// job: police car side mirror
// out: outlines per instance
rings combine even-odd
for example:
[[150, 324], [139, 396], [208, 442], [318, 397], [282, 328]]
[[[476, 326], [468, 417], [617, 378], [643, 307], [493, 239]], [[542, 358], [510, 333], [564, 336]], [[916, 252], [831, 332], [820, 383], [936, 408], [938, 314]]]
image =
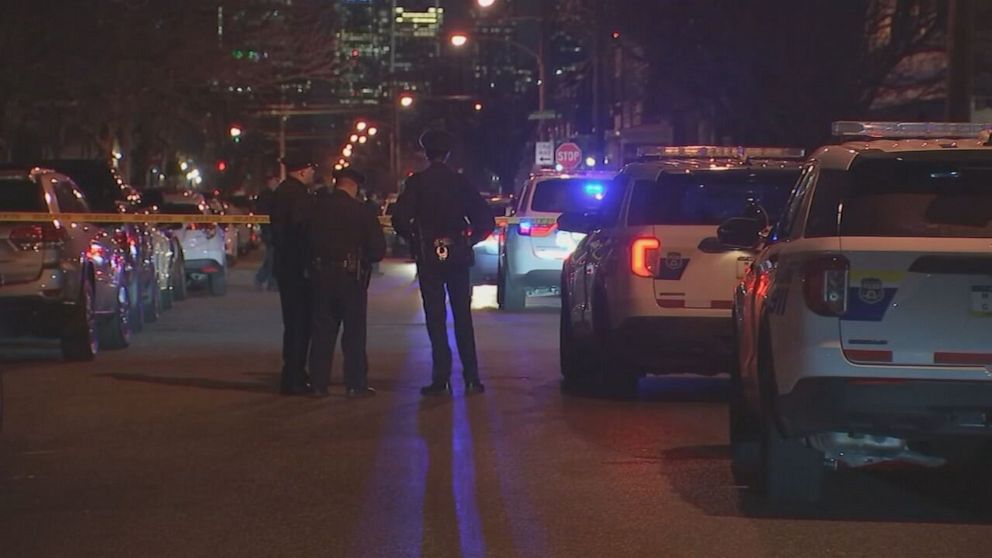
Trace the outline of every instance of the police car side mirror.
[[562, 231], [588, 234], [598, 227], [598, 219], [594, 213], [571, 212], [565, 212], [557, 218], [558, 229]]
[[761, 219], [737, 217], [729, 219], [720, 225], [717, 230], [717, 237], [721, 244], [729, 247], [738, 248], [752, 248], [760, 242], [764, 225]]

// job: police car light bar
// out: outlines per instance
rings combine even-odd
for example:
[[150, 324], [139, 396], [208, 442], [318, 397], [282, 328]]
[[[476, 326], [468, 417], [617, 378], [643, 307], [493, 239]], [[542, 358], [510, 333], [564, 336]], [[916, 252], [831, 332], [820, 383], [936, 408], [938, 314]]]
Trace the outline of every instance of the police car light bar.
[[744, 150], [740, 147], [714, 146], [647, 146], [638, 148], [637, 157], [672, 158], [685, 158], [689, 159], [700, 158], [733, 158], [738, 159], [744, 157]]
[[804, 159], [806, 154], [805, 149], [801, 148], [765, 147], [744, 147], [744, 156], [749, 159]]
[[983, 131], [992, 129], [992, 124], [988, 123], [913, 122], [873, 122], [839, 121], [832, 124], [832, 131], [835, 136], [846, 136], [895, 139], [910, 138], [977, 138]]

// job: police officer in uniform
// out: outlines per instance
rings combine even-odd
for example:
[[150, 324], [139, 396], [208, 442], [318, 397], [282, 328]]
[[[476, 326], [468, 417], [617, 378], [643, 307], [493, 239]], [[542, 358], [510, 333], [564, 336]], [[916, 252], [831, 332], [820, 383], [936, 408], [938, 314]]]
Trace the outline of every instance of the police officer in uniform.
[[307, 255], [308, 223], [312, 198], [308, 192], [309, 186], [313, 183], [317, 165], [309, 158], [302, 155], [292, 155], [282, 159], [288, 177], [276, 189], [272, 197], [271, 214], [272, 239], [275, 249], [273, 267], [279, 289], [284, 327], [283, 346], [283, 365], [281, 377], [281, 393], [288, 395], [304, 395], [309, 393], [306, 366], [310, 337], [310, 290], [306, 272], [308, 261]]
[[451, 305], [459, 356], [462, 364], [466, 393], [482, 393], [485, 388], [480, 380], [471, 311], [471, 287], [469, 272], [474, 262], [472, 247], [490, 235], [495, 227], [494, 217], [485, 201], [467, 179], [446, 164], [454, 142], [453, 136], [441, 131], [427, 131], [419, 139], [429, 162], [428, 168], [411, 176], [396, 204], [392, 222], [397, 233], [408, 240], [415, 255], [428, 332], [432, 346], [433, 367], [431, 384], [421, 389], [423, 395], [447, 395], [451, 393], [452, 354], [448, 342], [446, 324], [446, 293]]
[[344, 371], [347, 397], [357, 398], [373, 396], [375, 392], [367, 383], [368, 368], [366, 350], [367, 328], [367, 292], [372, 264], [384, 259], [386, 248], [385, 237], [376, 215], [357, 199], [359, 187], [364, 181], [364, 175], [350, 168], [334, 172], [335, 186], [333, 191], [323, 189], [315, 194], [310, 225], [310, 276], [313, 307], [311, 323], [312, 339], [309, 362], [313, 395], [320, 397], [327, 396], [333, 356], [339, 330], [343, 324], [342, 346], [344, 357]]

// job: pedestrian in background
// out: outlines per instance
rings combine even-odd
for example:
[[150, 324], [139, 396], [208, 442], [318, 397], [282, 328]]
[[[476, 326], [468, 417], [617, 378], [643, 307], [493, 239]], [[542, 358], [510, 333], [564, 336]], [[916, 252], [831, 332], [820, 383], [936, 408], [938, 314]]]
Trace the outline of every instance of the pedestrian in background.
[[278, 187], [273, 194], [271, 217], [273, 243], [275, 248], [274, 269], [279, 289], [284, 329], [283, 342], [283, 366], [281, 376], [281, 393], [288, 395], [301, 395], [309, 393], [306, 364], [310, 338], [310, 289], [306, 273], [308, 265], [308, 228], [312, 197], [307, 190], [313, 183], [317, 166], [310, 158], [300, 155], [293, 155], [282, 159], [288, 177]]
[[[275, 248], [272, 239], [272, 229], [271, 224], [262, 224], [260, 228], [262, 241], [264, 248], [263, 260], [255, 276], [255, 284], [257, 289], [275, 290], [276, 284], [273, 269], [274, 252]], [[255, 203], [255, 215], [271, 216], [274, 192], [280, 183], [278, 175], [272, 175], [267, 178], [265, 187], [259, 194]]]
[[433, 367], [431, 384], [421, 389], [422, 395], [446, 395], [451, 393], [452, 354], [448, 341], [446, 321], [447, 310], [446, 297], [450, 301], [466, 393], [482, 393], [485, 389], [480, 379], [471, 311], [471, 286], [469, 272], [474, 262], [473, 246], [490, 235], [495, 228], [495, 218], [485, 201], [467, 179], [446, 164], [454, 142], [453, 137], [442, 131], [428, 131], [421, 136], [420, 143], [429, 162], [428, 168], [407, 178], [404, 192], [399, 196], [393, 215], [393, 225], [398, 234], [408, 240], [417, 263], [417, 270], [428, 332], [432, 346]]
[[369, 397], [376, 393], [368, 384], [367, 335], [367, 295], [372, 265], [384, 257], [386, 249], [385, 237], [375, 214], [358, 199], [359, 187], [364, 181], [364, 175], [352, 169], [334, 171], [335, 189], [319, 191], [314, 198], [309, 236], [312, 313], [312, 337], [309, 361], [313, 396], [327, 397], [334, 352], [340, 330], [343, 324], [342, 342], [343, 364], [347, 397], [354, 398]]

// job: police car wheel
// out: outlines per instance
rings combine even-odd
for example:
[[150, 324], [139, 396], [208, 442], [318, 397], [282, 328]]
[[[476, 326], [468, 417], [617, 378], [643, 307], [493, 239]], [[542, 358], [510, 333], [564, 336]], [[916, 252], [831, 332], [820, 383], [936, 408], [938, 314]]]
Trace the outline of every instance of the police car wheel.
[[617, 342], [615, 333], [609, 329], [609, 321], [607, 315], [608, 304], [603, 293], [598, 291], [594, 305], [594, 324], [595, 338], [591, 356], [588, 360], [592, 369], [591, 378], [596, 394], [605, 397], [619, 399], [635, 399], [638, 391], [639, 375], [631, 371], [629, 364], [617, 347]]
[[773, 376], [773, 367], [770, 348], [766, 339], [762, 344], [759, 359], [759, 379], [766, 387], [761, 390], [761, 466], [758, 489], [763, 491], [769, 500], [775, 502], [790, 502], [813, 503], [819, 501], [825, 471], [822, 453], [805, 445], [801, 439], [783, 436], [779, 429], [771, 403], [771, 393], [767, 383]]
[[572, 332], [570, 323], [567, 318], [567, 301], [563, 298], [560, 316], [560, 367], [562, 376], [563, 386], [566, 390], [577, 388], [587, 374], [582, 365], [584, 361], [578, 351]]

